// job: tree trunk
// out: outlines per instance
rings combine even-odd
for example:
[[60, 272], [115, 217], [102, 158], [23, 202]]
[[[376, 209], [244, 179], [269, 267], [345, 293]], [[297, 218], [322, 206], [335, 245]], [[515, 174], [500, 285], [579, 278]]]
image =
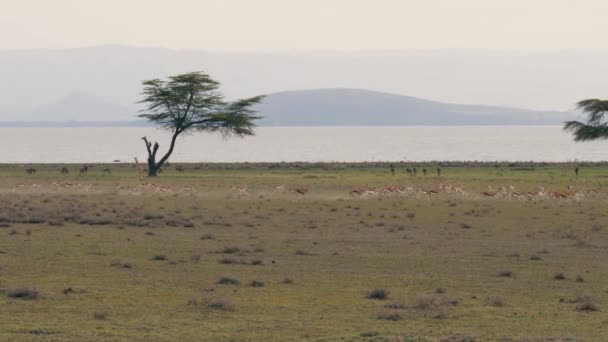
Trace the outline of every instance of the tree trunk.
[[148, 177], [156, 177], [158, 172], [158, 169], [155, 163], [150, 163], [148, 169]]
[[159, 145], [156, 141], [153, 146], [152, 143], [148, 141], [146, 137], [142, 137], [142, 139], [145, 143], [148, 154], [148, 160], [147, 158], [148, 168], [148, 177], [156, 177], [161, 167], [165, 164], [172, 153], [174, 149], [177, 137], [182, 132], [177, 128], [172, 137], [171, 142], [169, 149], [165, 155], [156, 163], [156, 155], [159, 149]]

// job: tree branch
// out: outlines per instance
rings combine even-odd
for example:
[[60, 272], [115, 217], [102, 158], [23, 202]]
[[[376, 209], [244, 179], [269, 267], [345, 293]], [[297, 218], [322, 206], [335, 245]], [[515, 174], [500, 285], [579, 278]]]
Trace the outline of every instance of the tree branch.
[[148, 141], [146, 136], [145, 136], [143, 137], [142, 138], [142, 139], [145, 143], [149, 158], [151, 155], [152, 157], [151, 145], [152, 144]]

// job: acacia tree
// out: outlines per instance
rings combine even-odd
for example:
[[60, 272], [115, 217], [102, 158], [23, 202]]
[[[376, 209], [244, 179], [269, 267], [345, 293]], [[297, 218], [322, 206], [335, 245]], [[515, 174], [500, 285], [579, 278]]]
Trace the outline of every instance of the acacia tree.
[[172, 134], [169, 147], [165, 154], [157, 161], [157, 154], [160, 146], [157, 141], [153, 143], [144, 136], [143, 138], [147, 151], [148, 176], [153, 177], [157, 175], [158, 171], [167, 161], [173, 152], [178, 138], [182, 133], [195, 132], [219, 132], [226, 136], [241, 136], [254, 135], [255, 120], [260, 118], [251, 107], [260, 102], [265, 96], [260, 96], [229, 102], [225, 101], [223, 95], [217, 91], [221, 84], [203, 72], [193, 72], [170, 77], [165, 80], [157, 79], [143, 81], [143, 99], [139, 102], [147, 105], [139, 116], [159, 127], [169, 130]]
[[605, 117], [608, 115], [608, 101], [596, 99], [587, 99], [577, 103], [577, 108], [587, 114], [586, 122], [574, 121], [569, 121], [565, 122], [564, 129], [568, 131], [573, 132], [575, 141], [586, 141], [600, 139], [608, 139], [608, 118]]

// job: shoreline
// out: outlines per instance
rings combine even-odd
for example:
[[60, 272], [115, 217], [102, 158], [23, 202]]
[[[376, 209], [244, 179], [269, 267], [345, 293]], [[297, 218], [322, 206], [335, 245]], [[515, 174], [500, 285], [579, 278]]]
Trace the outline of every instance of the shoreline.
[[[169, 163], [165, 166], [170, 168], [179, 165], [199, 169], [315, 169], [362, 169], [389, 168], [392, 163], [396, 168], [403, 167], [441, 167], [450, 168], [465, 167], [488, 168], [507, 168], [548, 167], [573, 166], [590, 167], [601, 167], [608, 166], [608, 160], [606, 161], [581, 161], [559, 162], [513, 161], [401, 161], [397, 162], [385, 161], [347, 162], [175, 162]], [[46, 163], [42, 162], [26, 163], [6, 163], [0, 162], [0, 168], [7, 168], [29, 166], [58, 167], [63, 166], [77, 166], [88, 165], [92, 167], [99, 166], [114, 166], [118, 167], [135, 166], [135, 162], [116, 162], [100, 163], [96, 162], [72, 163]]]

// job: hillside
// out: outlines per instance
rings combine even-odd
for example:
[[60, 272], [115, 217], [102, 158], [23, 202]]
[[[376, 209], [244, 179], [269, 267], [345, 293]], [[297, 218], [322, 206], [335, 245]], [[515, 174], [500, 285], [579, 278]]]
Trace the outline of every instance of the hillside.
[[86, 93], [130, 110], [120, 120], [133, 120], [133, 114], [139, 107], [135, 104], [140, 98], [142, 80], [172, 75], [197, 70], [204, 70], [222, 83], [222, 91], [231, 99], [304, 89], [356, 88], [413, 96], [450, 103], [477, 103], [537, 109], [571, 110], [580, 99], [593, 97], [602, 98], [608, 86], [608, 79], [596, 76], [608, 72], [608, 50], [592, 50], [524, 53], [510, 51], [450, 50], [431, 51], [323, 52], [296, 52], [292, 53], [184, 50], [105, 45], [86, 48], [58, 49], [0, 50], [0, 89], [2, 93], [0, 104], [0, 121], [18, 121], [75, 93]]
[[[571, 113], [551, 111], [541, 111], [491, 106], [451, 104], [433, 101], [412, 97], [358, 89], [322, 89], [280, 92], [268, 95], [264, 101], [256, 108], [264, 118], [257, 123], [262, 126], [370, 126], [445, 125], [558, 125], [573, 117]], [[41, 126], [55, 126], [59, 125], [76, 126], [89, 125], [93, 126], [116, 125], [132, 126], [146, 124], [136, 118], [137, 111], [110, 102], [85, 93], [74, 93], [57, 102], [37, 109], [23, 115], [20, 120], [0, 124], [6, 126], [36, 125]]]
[[459, 125], [557, 125], [572, 117], [571, 113], [552, 111], [535, 111], [523, 109], [491, 106], [451, 104], [431, 101], [413, 97], [356, 89], [320, 89], [312, 90], [282, 92], [269, 95], [261, 105], [257, 107], [264, 117], [260, 124], [274, 126], [312, 126], [335, 125]]

